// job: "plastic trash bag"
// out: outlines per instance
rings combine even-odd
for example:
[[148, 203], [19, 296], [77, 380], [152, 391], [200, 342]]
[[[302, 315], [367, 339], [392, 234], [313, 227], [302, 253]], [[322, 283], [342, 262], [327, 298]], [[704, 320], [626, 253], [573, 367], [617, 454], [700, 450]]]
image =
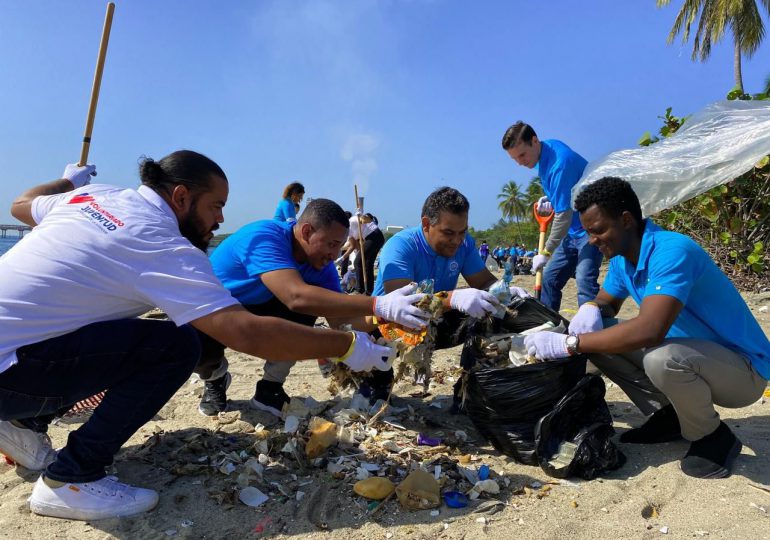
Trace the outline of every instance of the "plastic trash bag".
[[560, 478], [575, 476], [588, 480], [593, 478], [605, 471], [617, 469], [625, 463], [625, 457], [617, 448], [611, 440], [614, 430], [609, 409], [604, 399], [605, 393], [605, 385], [603, 379], [596, 375], [586, 375], [540, 420], [535, 428], [536, 451], [541, 468], [550, 476]]
[[[509, 310], [500, 322], [501, 323], [495, 325], [494, 333], [521, 333], [550, 321], [557, 327], [562, 323], [565, 330], [570, 323], [557, 312], [549, 308], [534, 298], [524, 298], [514, 297], [508, 306]], [[511, 314], [515, 311], [515, 315]]]
[[467, 380], [465, 408], [470, 418], [480, 433], [489, 440], [496, 449], [524, 464], [538, 465], [535, 442], [535, 426], [575, 385], [585, 375], [586, 357], [578, 357], [527, 365], [518, 367], [488, 368], [472, 370]]
[[576, 196], [584, 186], [607, 176], [620, 177], [631, 184], [640, 201], [644, 216], [649, 216], [696, 196], [716, 186], [730, 181], [751, 169], [762, 158], [770, 152], [770, 101], [736, 101], [717, 102], [692, 115], [675, 134], [647, 147], [616, 151], [599, 160], [589, 163], [582, 178], [572, 189], [571, 204], [573, 208]]

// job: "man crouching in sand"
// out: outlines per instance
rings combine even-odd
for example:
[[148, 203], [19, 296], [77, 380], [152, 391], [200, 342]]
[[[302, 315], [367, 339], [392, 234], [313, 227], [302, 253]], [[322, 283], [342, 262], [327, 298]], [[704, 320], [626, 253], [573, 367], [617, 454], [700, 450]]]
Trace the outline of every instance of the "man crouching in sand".
[[[586, 186], [576, 197], [575, 206], [592, 243], [610, 260], [609, 271], [596, 298], [581, 307], [569, 325], [569, 335], [541, 332], [524, 339], [531, 353], [544, 360], [581, 353], [592, 353], [592, 362], [610, 379], [620, 387], [649, 419], [642, 426], [623, 433], [619, 440], [624, 443], [653, 444], [684, 438], [692, 442], [681, 463], [682, 472], [690, 476], [700, 478], [721, 478], [729, 475], [733, 461], [743, 446], [713, 407], [737, 408], [750, 405], [761, 396], [770, 377], [770, 343], [735, 287], [701, 247], [685, 235], [661, 229], [648, 219], [643, 219], [638, 198], [628, 183], [618, 178], [607, 177]], [[640, 307], [639, 316], [626, 321], [611, 321], [629, 295]]]

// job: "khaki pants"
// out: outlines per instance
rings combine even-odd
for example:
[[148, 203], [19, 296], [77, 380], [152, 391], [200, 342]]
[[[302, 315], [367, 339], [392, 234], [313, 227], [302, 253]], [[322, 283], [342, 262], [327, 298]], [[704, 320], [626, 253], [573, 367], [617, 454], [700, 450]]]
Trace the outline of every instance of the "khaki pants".
[[667, 404], [672, 404], [678, 415], [683, 437], [688, 440], [695, 441], [711, 433], [719, 426], [720, 418], [713, 405], [729, 408], [746, 407], [760, 398], [768, 382], [758, 374], [745, 357], [713, 342], [694, 339], [667, 339], [660, 346], [614, 355], [591, 355], [591, 362], [623, 390], [644, 415], [649, 415]]

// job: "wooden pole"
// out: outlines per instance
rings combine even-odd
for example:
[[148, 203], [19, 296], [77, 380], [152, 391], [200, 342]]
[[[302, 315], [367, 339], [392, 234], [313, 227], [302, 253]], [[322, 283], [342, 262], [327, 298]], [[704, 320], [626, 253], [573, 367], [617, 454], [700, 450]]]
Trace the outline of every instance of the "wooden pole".
[[356, 207], [359, 211], [359, 215], [357, 216], [357, 220], [359, 235], [359, 256], [361, 264], [364, 287], [364, 294], [366, 294], [368, 290], [368, 283], [364, 253], [364, 240], [362, 232], [362, 228], [361, 219], [363, 215], [363, 205], [358, 195], [357, 184], [354, 184], [354, 191], [356, 202]]
[[100, 88], [103, 70], [106, 56], [115, 4], [110, 2], [107, 7], [102, 35], [98, 55], [96, 68], [91, 93], [90, 101], [79, 162], [79, 166], [83, 166], [87, 163], [92, 131], [95, 117]]

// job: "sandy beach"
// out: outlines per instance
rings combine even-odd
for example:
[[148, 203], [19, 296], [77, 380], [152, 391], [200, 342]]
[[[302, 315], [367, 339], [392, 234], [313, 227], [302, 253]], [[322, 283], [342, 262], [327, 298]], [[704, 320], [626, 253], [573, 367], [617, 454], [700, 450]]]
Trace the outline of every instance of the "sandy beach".
[[[366, 500], [352, 492], [355, 474], [331, 474], [325, 463], [305, 466], [273, 447], [262, 478], [245, 479], [270, 497], [262, 506], [249, 507], [237, 500], [237, 476], [244, 466], [237, 462], [256, 455], [254, 426], [261, 424], [268, 430], [282, 430], [283, 422], [266, 413], [251, 410], [247, 404], [262, 373], [263, 360], [228, 351], [234, 381], [228, 392], [233, 413], [222, 421], [205, 417], [196, 411], [202, 384], [192, 377], [152, 421], [135, 434], [116, 457], [114, 471], [122, 481], [160, 491], [160, 504], [151, 512], [139, 516], [86, 523], [31, 515], [26, 502], [38, 474], [3, 463], [0, 467], [0, 538], [155, 539], [180, 538], [455, 539], [496, 538], [579, 539], [712, 538], [770, 538], [770, 493], [751, 486], [770, 483], [770, 403], [758, 402], [744, 409], [718, 411], [745, 445], [729, 479], [697, 480], [681, 474], [678, 463], [688, 446], [684, 441], [650, 446], [618, 445], [628, 458], [625, 466], [596, 480], [560, 482], [545, 475], [540, 468], [518, 464], [495, 450], [478, 433], [466, 415], [453, 416], [447, 413], [460, 347], [436, 353], [433, 366], [440, 373], [427, 396], [413, 397], [421, 388], [403, 380], [396, 386], [394, 405], [409, 411], [399, 417], [403, 430], [384, 426], [402, 440], [416, 431], [434, 437], [446, 437], [461, 430], [468, 438], [446, 453], [442, 467], [448, 472], [462, 455], [472, 469], [486, 463], [502, 490], [460, 509], [405, 511], [394, 497], [373, 515]], [[296, 365], [285, 387], [290, 396], [307, 397], [323, 402], [331, 398], [315, 361]], [[615, 385], [607, 384], [607, 398], [618, 433], [641, 423], [644, 418]], [[766, 333], [770, 330], [770, 292], [745, 297]], [[63, 445], [69, 432], [79, 426], [78, 420], [64, 420], [50, 428], [55, 447]], [[565, 291], [563, 314], [570, 318], [576, 305], [573, 281]], [[227, 453], [233, 456], [235, 472], [210, 465]], [[518, 276], [515, 283], [531, 289], [534, 278]], [[620, 316], [633, 316], [636, 306], [626, 305]], [[426, 461], [425, 454], [415, 450], [412, 459]], [[357, 459], [378, 463], [376, 458], [362, 454]]]

